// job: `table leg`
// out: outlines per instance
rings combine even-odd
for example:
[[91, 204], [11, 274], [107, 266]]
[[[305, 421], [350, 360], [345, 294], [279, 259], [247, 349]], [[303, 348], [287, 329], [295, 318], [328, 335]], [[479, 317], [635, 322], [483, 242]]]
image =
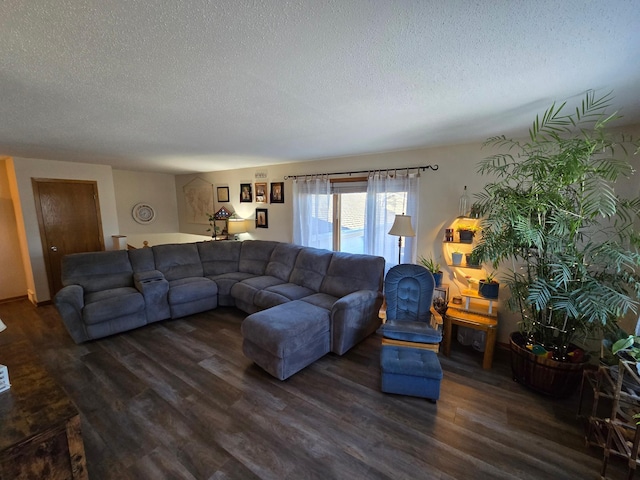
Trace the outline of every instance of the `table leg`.
[[485, 350], [483, 358], [483, 369], [491, 369], [495, 346], [497, 329], [495, 328], [490, 328], [486, 330]]
[[451, 344], [452, 328], [452, 324], [451, 319], [444, 315], [443, 318], [443, 329], [444, 331], [442, 345], [443, 354], [446, 356], [450, 355]]

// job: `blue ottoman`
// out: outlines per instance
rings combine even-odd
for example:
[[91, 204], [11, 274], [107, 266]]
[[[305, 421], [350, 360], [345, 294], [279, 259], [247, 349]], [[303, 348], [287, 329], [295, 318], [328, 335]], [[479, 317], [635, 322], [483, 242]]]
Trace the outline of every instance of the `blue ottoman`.
[[381, 351], [382, 392], [427, 398], [435, 402], [439, 398], [440, 390], [440, 385], [443, 375], [442, 369], [436, 353], [425, 349], [384, 345]]

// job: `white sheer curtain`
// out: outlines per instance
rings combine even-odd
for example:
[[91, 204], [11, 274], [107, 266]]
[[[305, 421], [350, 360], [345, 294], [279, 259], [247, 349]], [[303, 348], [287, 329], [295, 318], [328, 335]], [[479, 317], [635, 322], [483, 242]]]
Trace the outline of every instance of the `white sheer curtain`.
[[331, 250], [333, 245], [333, 231], [331, 185], [328, 177], [314, 177], [296, 178], [293, 182], [293, 240], [295, 244]]
[[[395, 215], [404, 213], [411, 216], [411, 221], [414, 231], [418, 232], [418, 207], [419, 173], [405, 173], [392, 171], [373, 172], [369, 174], [367, 189], [367, 197], [365, 231], [365, 253], [385, 257], [387, 269], [398, 263], [398, 237], [387, 234], [394, 223]], [[403, 245], [401, 263], [415, 263], [416, 255], [416, 244], [415, 237], [402, 237]]]

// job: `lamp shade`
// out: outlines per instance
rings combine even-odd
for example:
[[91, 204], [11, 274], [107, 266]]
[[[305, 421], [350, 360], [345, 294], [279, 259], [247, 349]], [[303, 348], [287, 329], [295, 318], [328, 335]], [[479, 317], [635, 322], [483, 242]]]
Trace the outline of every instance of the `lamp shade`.
[[246, 227], [246, 223], [244, 219], [231, 219], [231, 217], [228, 221], [228, 234], [233, 235], [244, 233], [247, 231]]
[[0, 322], [0, 332], [4, 331], [7, 327], [6, 326], [2, 321], [1, 319]]
[[409, 237], [414, 237], [415, 233], [412, 227], [411, 222], [411, 216], [407, 215], [396, 215], [395, 220], [391, 229], [388, 233], [389, 235]]

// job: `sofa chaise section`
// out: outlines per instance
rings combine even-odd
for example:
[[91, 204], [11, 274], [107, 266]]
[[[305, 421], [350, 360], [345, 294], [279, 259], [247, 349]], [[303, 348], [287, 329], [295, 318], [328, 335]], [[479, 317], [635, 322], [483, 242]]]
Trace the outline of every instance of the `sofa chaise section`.
[[[256, 302], [283, 302], [269, 308], [249, 315], [242, 324], [243, 348], [245, 355], [272, 375], [281, 380], [287, 378], [331, 351], [341, 355], [378, 328], [380, 324], [378, 312], [382, 304], [382, 287], [384, 267], [384, 259], [380, 257], [304, 249], [298, 256], [290, 278], [298, 281], [308, 278], [307, 287], [291, 283], [271, 286], [255, 294]], [[287, 296], [305, 292], [310, 293], [298, 299], [291, 299]]]
[[241, 328], [243, 339], [242, 349], [245, 355], [266, 371], [280, 380], [284, 380], [322, 357], [330, 351], [330, 326], [329, 311], [301, 301], [292, 301], [249, 315], [243, 322]]

